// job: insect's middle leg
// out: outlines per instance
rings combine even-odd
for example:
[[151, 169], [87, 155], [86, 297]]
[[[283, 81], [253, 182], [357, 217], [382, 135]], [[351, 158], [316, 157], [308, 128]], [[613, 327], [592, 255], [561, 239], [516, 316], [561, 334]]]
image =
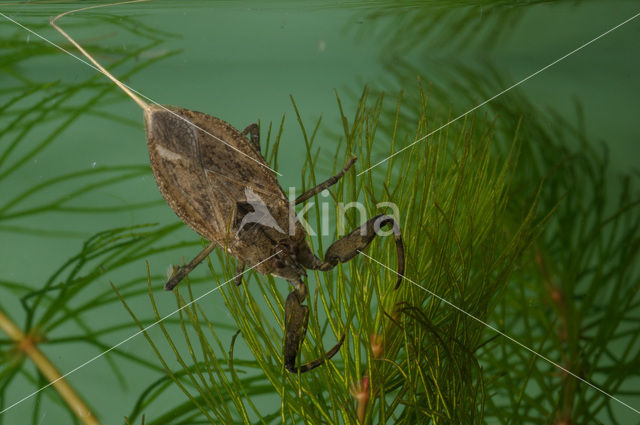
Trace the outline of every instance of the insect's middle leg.
[[338, 182], [344, 175], [352, 165], [356, 162], [357, 158], [356, 157], [352, 157], [343, 169], [337, 174], [331, 177], [313, 188], [310, 189], [298, 197], [297, 197], [295, 201], [295, 205], [299, 204], [314, 196], [324, 190]]

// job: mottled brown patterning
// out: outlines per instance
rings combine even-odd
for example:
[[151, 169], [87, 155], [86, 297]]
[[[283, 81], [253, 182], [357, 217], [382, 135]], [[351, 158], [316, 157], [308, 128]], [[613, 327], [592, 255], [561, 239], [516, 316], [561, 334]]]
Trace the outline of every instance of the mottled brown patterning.
[[[225, 248], [242, 263], [264, 274], [270, 273], [278, 275], [276, 266], [277, 258], [265, 259], [277, 252], [276, 244], [284, 235], [271, 229], [258, 226], [247, 226], [238, 234], [240, 219], [239, 215], [248, 211], [239, 212], [238, 205], [248, 204], [244, 188], [250, 188], [267, 203], [271, 214], [282, 229], [288, 229], [289, 202], [271, 170], [255, 145], [236, 129], [224, 121], [206, 114], [172, 106], [150, 106], [145, 115], [148, 148], [153, 172], [163, 197], [181, 219], [203, 237]], [[304, 237], [304, 229], [296, 222], [295, 233]], [[272, 248], [265, 256], [265, 245]], [[245, 153], [247, 157], [240, 155], [238, 151]]]
[[392, 217], [385, 215], [376, 216], [330, 246], [322, 260], [315, 255], [306, 241], [306, 231], [296, 219], [292, 204], [300, 204], [336, 183], [357, 160], [352, 157], [339, 173], [301, 195], [291, 204], [287, 198], [261, 153], [259, 127], [252, 123], [242, 132], [216, 117], [183, 108], [147, 103], [107, 71], [73, 39], [55, 23], [62, 16], [80, 10], [86, 10], [110, 5], [95, 5], [61, 14], [51, 20], [51, 24], [100, 70], [137, 103], [143, 109], [151, 167], [161, 193], [169, 205], [186, 224], [211, 243], [188, 264], [178, 269], [165, 285], [165, 289], [171, 290], [216, 247], [222, 247], [238, 260], [238, 273], [234, 283], [241, 284], [244, 267], [250, 267], [259, 272], [284, 278], [294, 286], [285, 303], [284, 365], [289, 372], [305, 372], [318, 366], [338, 352], [344, 339], [344, 334], [337, 344], [322, 357], [300, 366], [296, 366], [298, 351], [306, 333], [310, 308], [302, 304], [309, 290], [303, 280], [306, 275], [305, 269], [326, 271], [335, 267], [338, 263], [348, 261], [368, 246], [382, 226], [392, 225], [396, 247], [398, 279], [395, 288], [401, 283], [404, 267], [404, 250], [399, 227]]

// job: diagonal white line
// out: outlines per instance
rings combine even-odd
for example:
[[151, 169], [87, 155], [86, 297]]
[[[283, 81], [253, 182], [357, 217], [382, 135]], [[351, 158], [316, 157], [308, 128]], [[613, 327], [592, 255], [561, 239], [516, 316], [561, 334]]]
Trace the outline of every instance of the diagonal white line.
[[424, 136], [416, 140], [407, 146], [394, 153], [361, 172], [356, 175], [359, 176], [367, 172], [420, 142], [460, 119], [499, 97], [537, 75], [591, 44], [624, 25], [640, 16], [640, 12], [629, 18], [608, 30], [589, 41], [585, 43], [533, 73], [481, 103]]
[[67, 372], [63, 375], [37, 390], [10, 405], [0, 412], [0, 415], [44, 390], [77, 371], [87, 365], [100, 358], [122, 345], [153, 327], [168, 318], [174, 315], [187, 307], [219, 289], [239, 276], [240, 276], [251, 270], [280, 253], [281, 249], [274, 254], [231, 278], [223, 283], [199, 296], [193, 300], [172, 312], [168, 314], [114, 345], [71, 370]]
[[[417, 287], [423, 290], [439, 300], [476, 321], [524, 349], [566, 373], [586, 384], [592, 388], [607, 396], [640, 415], [640, 411], [586, 380], [545, 356], [539, 353], [500, 330], [495, 327], [471, 314], [449, 301], [420, 285], [403, 275], [402, 277]], [[370, 260], [397, 275], [399, 275], [396, 271], [363, 252], [359, 250], [357, 251]]]
[[[161, 108], [188, 123], [218, 141], [222, 143], [244, 156], [255, 162], [259, 165], [268, 169], [280, 176], [283, 175], [233, 146], [224, 140], [214, 135], [202, 128], [191, 122], [182, 116], [172, 111], [140, 92], [121, 82], [123, 86], [155, 105]], [[104, 75], [102, 71], [92, 64], [86, 61], [80, 57], [74, 54], [36, 32], [28, 28], [12, 18], [1, 12], [0, 15], [18, 26], [72, 57], [95, 70]]]

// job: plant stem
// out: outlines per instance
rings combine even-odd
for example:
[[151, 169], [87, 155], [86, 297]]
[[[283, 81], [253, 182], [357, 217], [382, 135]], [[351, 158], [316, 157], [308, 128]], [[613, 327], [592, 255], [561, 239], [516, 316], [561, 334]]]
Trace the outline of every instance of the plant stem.
[[67, 382], [62, 377], [60, 373], [44, 354], [37, 348], [31, 336], [24, 334], [0, 309], [0, 327], [16, 344], [16, 348], [28, 355], [42, 373], [52, 384], [77, 417], [86, 425], [101, 425], [91, 411], [84, 403], [80, 397]]

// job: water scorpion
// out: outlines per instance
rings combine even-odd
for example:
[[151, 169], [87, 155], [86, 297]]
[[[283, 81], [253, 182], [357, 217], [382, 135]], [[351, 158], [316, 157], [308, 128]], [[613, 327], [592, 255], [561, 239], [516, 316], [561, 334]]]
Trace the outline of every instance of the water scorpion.
[[[400, 284], [404, 270], [404, 248], [399, 227], [393, 217], [386, 215], [376, 216], [334, 243], [327, 249], [323, 260], [314, 254], [306, 240], [307, 235], [302, 225], [291, 214], [293, 207], [261, 153], [259, 129], [255, 123], [240, 131], [219, 118], [203, 113], [178, 107], [148, 103], [116, 78], [100, 64], [55, 22], [62, 17], [74, 12], [113, 5], [105, 3], [65, 12], [51, 19], [50, 23], [89, 60], [142, 108], [151, 167], [159, 188], [165, 200], [182, 221], [211, 243], [188, 264], [179, 268], [165, 285], [165, 289], [171, 290], [216, 247], [223, 247], [237, 260], [238, 270], [234, 283], [241, 284], [243, 271], [247, 266], [264, 275], [270, 274], [287, 280], [294, 288], [287, 298], [285, 304], [284, 366], [290, 373], [306, 372], [322, 364], [325, 357], [329, 359], [339, 351], [345, 335], [322, 357], [296, 367], [296, 357], [307, 330], [309, 308], [302, 304], [309, 293], [304, 281], [306, 269], [325, 271], [351, 259], [368, 246], [382, 226], [392, 226], [397, 252], [397, 269], [398, 277], [395, 288]], [[355, 162], [357, 158], [351, 158], [339, 173], [301, 195], [293, 203], [300, 204], [336, 183]], [[256, 205], [263, 207], [260, 214]]]

